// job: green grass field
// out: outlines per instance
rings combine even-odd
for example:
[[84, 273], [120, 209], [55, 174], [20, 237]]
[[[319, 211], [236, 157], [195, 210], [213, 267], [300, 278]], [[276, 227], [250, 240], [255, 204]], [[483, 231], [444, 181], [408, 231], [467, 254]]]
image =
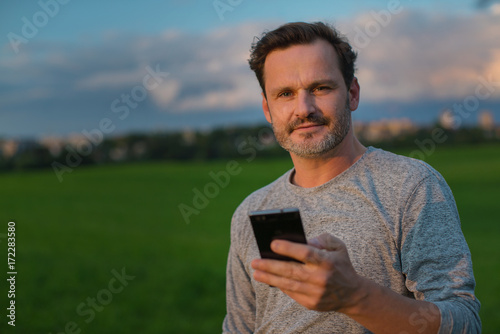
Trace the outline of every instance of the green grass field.
[[[229, 229], [232, 212], [242, 199], [252, 191], [268, 183], [292, 166], [289, 160], [256, 160], [250, 162], [240, 160], [238, 174], [232, 176], [227, 187], [219, 189], [218, 193], [186, 223], [179, 210], [179, 204], [193, 205], [194, 189], [202, 190], [212, 180], [209, 173], [225, 170], [227, 162], [201, 163], [153, 163], [116, 166], [80, 167], [65, 175], [61, 184], [51, 170], [4, 174], [0, 174], [0, 246], [3, 262], [0, 278], [5, 283], [7, 268], [7, 222], [16, 221], [16, 328], [6, 325], [7, 285], [3, 284], [0, 296], [0, 333], [52, 333], [152, 333], [220, 333], [225, 310], [225, 268], [229, 239]], [[483, 333], [499, 333], [500, 289], [500, 262], [498, 204], [500, 184], [500, 146], [438, 149], [427, 161], [443, 174], [454, 192], [462, 219], [463, 230], [471, 248], [477, 282], [477, 294], [482, 303]], [[114, 277], [124, 270], [129, 277], [120, 281]]]

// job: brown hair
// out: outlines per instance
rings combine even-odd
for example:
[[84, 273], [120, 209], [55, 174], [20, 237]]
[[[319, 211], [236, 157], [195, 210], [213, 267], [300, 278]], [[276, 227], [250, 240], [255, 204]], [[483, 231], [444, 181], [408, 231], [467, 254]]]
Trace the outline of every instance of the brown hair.
[[346, 38], [339, 33], [336, 29], [331, 26], [321, 22], [310, 23], [300, 22], [295, 22], [283, 25], [272, 31], [264, 32], [261, 38], [252, 44], [250, 59], [248, 60], [250, 67], [255, 73], [265, 96], [264, 71], [264, 65], [267, 55], [273, 51], [279, 49], [285, 49], [294, 45], [310, 44], [319, 39], [323, 39], [332, 45], [336, 52], [339, 60], [339, 66], [348, 90], [354, 77], [355, 67], [355, 62], [358, 55], [352, 49]]

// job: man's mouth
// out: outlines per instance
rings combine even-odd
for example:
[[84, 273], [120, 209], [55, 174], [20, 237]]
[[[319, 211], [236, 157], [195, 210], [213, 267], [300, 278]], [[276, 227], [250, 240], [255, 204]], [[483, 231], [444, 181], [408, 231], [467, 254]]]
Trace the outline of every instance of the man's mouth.
[[305, 124], [302, 124], [294, 128], [294, 130], [303, 129], [307, 129], [317, 127], [324, 125], [325, 124], [317, 123], [309, 123]]
[[289, 124], [288, 129], [287, 129], [289, 134], [290, 134], [296, 130], [301, 131], [313, 130], [322, 126], [328, 125], [329, 121], [324, 117], [308, 117], [310, 118], [300, 120], [296, 120], [293, 122]]
[[289, 133], [296, 131], [300, 132], [313, 130], [317, 129], [322, 126], [326, 124], [323, 123], [304, 123], [293, 127], [291, 127], [291, 131]]

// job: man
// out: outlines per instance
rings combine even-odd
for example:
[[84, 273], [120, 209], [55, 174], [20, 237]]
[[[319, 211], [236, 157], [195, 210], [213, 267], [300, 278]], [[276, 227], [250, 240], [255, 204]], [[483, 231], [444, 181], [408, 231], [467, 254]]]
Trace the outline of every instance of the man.
[[[350, 113], [358, 108], [361, 88], [354, 74], [355, 54], [348, 43], [332, 28], [322, 23], [290, 23], [265, 34], [252, 48], [250, 66], [255, 72], [262, 89], [262, 105], [266, 119], [271, 123], [278, 143], [290, 153], [294, 168], [272, 183], [250, 195], [238, 208], [233, 217], [227, 271], [227, 313], [223, 325], [224, 333], [477, 333], [481, 330], [470, 252], [463, 236], [453, 195], [441, 175], [426, 163], [362, 145], [354, 136]], [[303, 263], [261, 259], [248, 217], [248, 211], [282, 208], [299, 207], [308, 241], [307, 245], [278, 240], [271, 244], [274, 252], [297, 259]]]

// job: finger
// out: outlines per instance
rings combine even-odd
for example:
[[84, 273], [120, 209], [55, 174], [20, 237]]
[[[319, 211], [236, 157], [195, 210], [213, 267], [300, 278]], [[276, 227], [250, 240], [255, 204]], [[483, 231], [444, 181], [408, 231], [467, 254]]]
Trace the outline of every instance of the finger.
[[317, 309], [319, 305], [317, 296], [321, 295], [323, 291], [320, 286], [313, 284], [310, 282], [302, 282], [261, 271], [255, 271], [254, 276], [255, 280], [281, 290], [281, 291], [289, 296], [300, 304], [310, 309]]
[[287, 261], [274, 260], [268, 259], [254, 259], [251, 264], [252, 268], [258, 271], [278, 277], [286, 277], [295, 280], [302, 281], [306, 280], [310, 277], [309, 273], [304, 270], [303, 265], [298, 263]]
[[306, 264], [321, 264], [324, 260], [324, 253], [320, 250], [312, 246], [299, 243], [296, 243], [284, 240], [274, 240], [271, 244], [271, 249], [278, 254], [287, 256], [302, 262]]
[[317, 289], [317, 287], [313, 285], [309, 282], [274, 274], [269, 272], [264, 271], [256, 270], [253, 274], [255, 280], [269, 285], [277, 288], [290, 295], [292, 293], [297, 294], [306, 294], [311, 293], [311, 289]]
[[[269, 271], [255, 270], [253, 274], [254, 279], [262, 283], [265, 283], [273, 287], [278, 287], [276, 288], [282, 289], [285, 285], [289, 286], [292, 284], [296, 284], [301, 281], [299, 281], [290, 279], [273, 273]], [[291, 281], [295, 282], [297, 283], [291, 283]]]

